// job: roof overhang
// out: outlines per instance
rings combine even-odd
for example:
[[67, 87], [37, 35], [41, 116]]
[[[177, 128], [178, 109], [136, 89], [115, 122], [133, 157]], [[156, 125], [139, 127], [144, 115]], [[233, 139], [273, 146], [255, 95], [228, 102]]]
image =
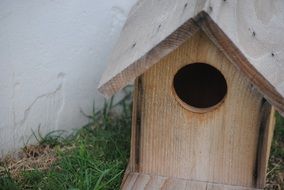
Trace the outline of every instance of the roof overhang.
[[[139, 2], [132, 10], [109, 60], [110, 64], [103, 76], [99, 85], [99, 91], [107, 96], [111, 96], [119, 90], [131, 82], [154, 64], [178, 47], [192, 36], [197, 31], [202, 30], [236, 67], [247, 76], [250, 81], [279, 112], [284, 116], [284, 34], [278, 32], [279, 28], [284, 31], [284, 22], [275, 24], [275, 19], [284, 19], [284, 12], [274, 13], [276, 15], [270, 17], [270, 25], [267, 18], [256, 19], [258, 9], [266, 11], [274, 11], [262, 0], [263, 5], [259, 5], [258, 1], [226, 1], [222, 0], [208, 1], [200, 1], [196, 0], [188, 1], [154, 1], [144, 0]], [[250, 15], [253, 7], [255, 12], [253, 17]], [[267, 32], [274, 36], [268, 37]], [[266, 19], [266, 24], [262, 19]]]

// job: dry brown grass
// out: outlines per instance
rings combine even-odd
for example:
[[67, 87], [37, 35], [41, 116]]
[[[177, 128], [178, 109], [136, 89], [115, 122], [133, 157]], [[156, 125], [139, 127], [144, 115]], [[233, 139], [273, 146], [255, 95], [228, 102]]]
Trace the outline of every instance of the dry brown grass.
[[[267, 182], [266, 189], [269, 190], [284, 190], [284, 157], [280, 156], [271, 155], [270, 160], [270, 164], [269, 169], [267, 173]], [[283, 150], [284, 148], [284, 143], [282, 146]]]
[[52, 149], [49, 145], [30, 145], [25, 147], [24, 147], [22, 151], [8, 155], [0, 161], [6, 166], [6, 168], [2, 167], [2, 169], [0, 166], [0, 175], [6, 171], [8, 169], [10, 173], [11, 176], [15, 179], [19, 179], [20, 175], [22, 171], [28, 171], [35, 170], [35, 168], [38, 170], [46, 170], [57, 160], [54, 146]]

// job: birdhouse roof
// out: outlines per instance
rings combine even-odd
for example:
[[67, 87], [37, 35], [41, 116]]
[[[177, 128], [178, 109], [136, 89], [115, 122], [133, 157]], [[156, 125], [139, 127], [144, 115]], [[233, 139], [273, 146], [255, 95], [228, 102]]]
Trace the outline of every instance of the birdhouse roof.
[[140, 0], [132, 9], [115, 47], [114, 48], [109, 60], [109, 66], [103, 75], [99, 84], [99, 91], [109, 97], [143, 73], [154, 64], [178, 47], [192, 36], [197, 31], [203, 31], [234, 65], [249, 78], [252, 83], [263, 95], [283, 116], [284, 110], [284, 19], [284, 1], [280, 0], [267, 1], [263, 0], [242, 1], [222, 0]]

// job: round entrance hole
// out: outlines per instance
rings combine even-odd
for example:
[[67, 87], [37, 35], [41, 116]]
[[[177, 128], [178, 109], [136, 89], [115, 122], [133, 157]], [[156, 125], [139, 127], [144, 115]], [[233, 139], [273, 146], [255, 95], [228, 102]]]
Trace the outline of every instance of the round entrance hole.
[[222, 73], [214, 67], [208, 64], [202, 63], [193, 63], [183, 67], [175, 74], [173, 82], [173, 86], [176, 96], [177, 100], [185, 107], [198, 112], [203, 112], [211, 110], [210, 108], [214, 108], [223, 102], [225, 96], [227, 92], [227, 84], [225, 79]]

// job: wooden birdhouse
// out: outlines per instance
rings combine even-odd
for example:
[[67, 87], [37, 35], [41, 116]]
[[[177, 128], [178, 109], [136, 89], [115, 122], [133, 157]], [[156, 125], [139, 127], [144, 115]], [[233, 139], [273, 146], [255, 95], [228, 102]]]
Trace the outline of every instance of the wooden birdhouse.
[[248, 1], [212, 0], [208, 1], [192, 0], [181, 0], [177, 1], [169, 0], [142, 0], [137, 3], [132, 10], [110, 58], [110, 65], [101, 80], [99, 90], [109, 97], [129, 83], [135, 80], [135, 86], [133, 103], [131, 153], [128, 168], [121, 186], [123, 190], [129, 189], [216, 190], [235, 190], [262, 189], [265, 184], [265, 178], [274, 124], [274, 108], [283, 115], [284, 111], [284, 11], [283, 1]]

